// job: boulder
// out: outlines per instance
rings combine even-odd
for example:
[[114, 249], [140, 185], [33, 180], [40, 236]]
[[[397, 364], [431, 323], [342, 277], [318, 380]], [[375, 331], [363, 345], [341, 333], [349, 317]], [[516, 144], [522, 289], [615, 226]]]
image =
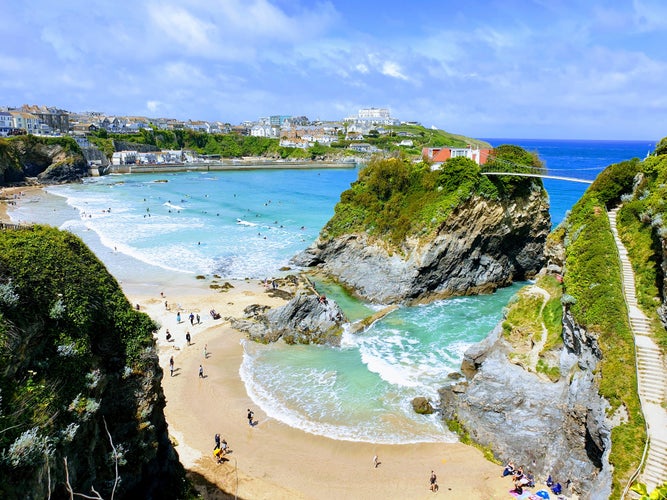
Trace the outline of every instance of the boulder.
[[419, 414], [431, 414], [435, 411], [430, 402], [427, 398], [423, 397], [415, 397], [412, 401], [412, 406], [415, 412]]
[[339, 345], [344, 324], [348, 321], [340, 308], [334, 301], [319, 296], [313, 292], [301, 290], [284, 306], [267, 310], [263, 310], [257, 306], [248, 306], [247, 311], [247, 320], [231, 320], [231, 326], [247, 334], [250, 339], [261, 342], [274, 342], [281, 338], [286, 342], [292, 344], [322, 344]]

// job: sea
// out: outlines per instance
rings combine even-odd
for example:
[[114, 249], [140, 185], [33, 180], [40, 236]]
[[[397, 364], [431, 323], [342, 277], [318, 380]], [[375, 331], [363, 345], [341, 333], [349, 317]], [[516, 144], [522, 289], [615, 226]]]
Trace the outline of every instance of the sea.
[[[360, 167], [295, 169], [279, 169], [111, 175], [87, 179], [83, 183], [47, 187], [47, 197], [23, 202], [9, 213], [13, 220], [51, 224], [79, 235], [120, 281], [142, 275], [148, 283], [160, 274], [187, 277], [218, 275], [230, 279], [263, 279], [282, 275], [292, 256], [310, 245], [333, 214], [341, 193], [357, 178]], [[422, 395], [437, 403], [437, 389], [448, 383], [448, 375], [458, 370], [466, 348], [486, 337], [500, 320], [510, 298], [526, 283], [518, 283], [489, 295], [453, 298], [415, 307], [401, 307], [360, 334], [344, 333], [341, 347], [311, 346], [262, 345], [243, 341], [244, 354], [239, 373], [251, 398], [268, 416], [303, 431], [340, 440], [383, 443], [454, 442], [457, 438], [446, 429], [437, 413], [425, 417], [412, 412], [411, 399]], [[610, 164], [636, 157], [643, 158], [655, 148], [655, 141], [617, 141], [485, 139], [493, 145], [516, 144], [540, 155], [551, 175], [590, 180]], [[589, 185], [569, 180], [545, 179], [553, 228], [559, 224]], [[352, 322], [371, 314], [378, 306], [358, 302], [332, 283], [318, 283], [320, 291], [339, 303]]]

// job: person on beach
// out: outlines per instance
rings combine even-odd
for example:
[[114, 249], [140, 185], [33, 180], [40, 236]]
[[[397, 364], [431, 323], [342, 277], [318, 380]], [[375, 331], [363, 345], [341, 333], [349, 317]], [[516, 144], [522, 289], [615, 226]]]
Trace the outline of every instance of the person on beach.
[[204, 378], [204, 374], [203, 367], [200, 363], [199, 368], [199, 378]]
[[176, 317], [177, 323], [181, 323], [181, 316], [180, 311], [178, 311]]
[[189, 318], [191, 325], [194, 325], [194, 318], [195, 318], [193, 313], [191, 312], [189, 316]]
[[430, 490], [433, 492], [439, 491], [438, 490], [437, 478], [435, 473], [432, 469], [430, 477]]
[[254, 426], [253, 418], [254, 416], [254, 412], [248, 408], [247, 413], [248, 411], [247, 416], [248, 422], [251, 427]]
[[172, 337], [168, 329], [166, 331], [166, 339], [169, 343], [170, 342]]
[[374, 455], [373, 460], [373, 464], [374, 468], [377, 468], [379, 465], [380, 464], [379, 459], [377, 455]]
[[203, 355], [204, 359], [207, 359], [208, 355], [207, 350], [207, 344], [205, 344], [203, 348]]
[[170, 366], [170, 376], [172, 376], [173, 378], [174, 368], [174, 359], [172, 355], [170, 358], [169, 364]]
[[215, 443], [215, 448], [221, 448], [221, 437], [219, 433], [216, 433], [214, 437]]
[[201, 315], [197, 314], [196, 315], [197, 324], [200, 324], [200, 316]]
[[191, 345], [191, 337], [189, 331], [186, 331], [186, 336], [185, 336], [187, 344], [187, 345]]

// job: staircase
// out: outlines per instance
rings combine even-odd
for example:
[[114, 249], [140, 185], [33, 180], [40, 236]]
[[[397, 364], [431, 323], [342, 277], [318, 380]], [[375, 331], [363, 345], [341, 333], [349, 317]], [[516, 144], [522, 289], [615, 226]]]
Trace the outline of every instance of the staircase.
[[667, 481], [667, 411], [662, 405], [667, 394], [667, 369], [661, 352], [651, 337], [650, 322], [638, 306], [636, 297], [634, 273], [625, 248], [619, 237], [616, 224], [617, 209], [608, 212], [611, 227], [621, 261], [624, 292], [631, 326], [635, 340], [639, 395], [648, 430], [649, 447], [644, 469], [638, 480], [646, 485], [649, 492], [659, 485]]

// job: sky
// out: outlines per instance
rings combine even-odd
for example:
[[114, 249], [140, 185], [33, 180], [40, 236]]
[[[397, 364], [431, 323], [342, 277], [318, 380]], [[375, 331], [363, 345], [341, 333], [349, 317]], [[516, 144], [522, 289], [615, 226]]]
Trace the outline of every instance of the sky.
[[311, 119], [333, 120], [355, 115], [360, 108], [387, 107], [395, 118], [478, 138], [636, 139], [655, 140], [667, 136], [667, 0], [412, 0], [311, 0], [0, 0], [0, 106], [47, 105], [71, 111], [98, 111], [108, 114], [218, 121], [234, 124], [271, 115], [306, 116]]

